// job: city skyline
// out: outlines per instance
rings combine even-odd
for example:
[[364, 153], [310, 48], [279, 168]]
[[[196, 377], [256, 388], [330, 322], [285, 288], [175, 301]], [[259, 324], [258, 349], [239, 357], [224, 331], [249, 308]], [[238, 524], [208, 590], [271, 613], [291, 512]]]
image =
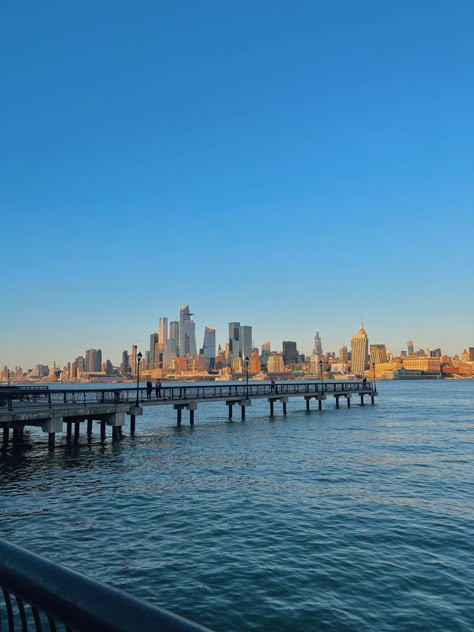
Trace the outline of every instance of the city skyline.
[[[403, 351], [413, 349], [415, 353], [419, 350], [441, 348], [443, 355], [460, 356], [464, 350], [473, 345], [469, 340], [459, 349], [451, 351], [445, 348], [434, 340], [432, 344], [425, 344], [414, 336], [407, 337], [405, 341], [401, 341], [399, 346], [392, 346], [386, 342], [387, 336], [375, 339], [365, 328], [364, 322], [360, 322], [344, 340], [331, 345], [331, 339], [327, 340], [321, 327], [315, 328], [309, 339], [301, 340], [301, 336], [287, 336], [279, 340], [273, 340], [264, 332], [256, 341], [253, 323], [244, 325], [237, 321], [228, 321], [225, 326], [218, 329], [212, 325], [191, 321], [190, 316], [195, 316], [190, 311], [190, 306], [187, 304], [175, 311], [176, 319], [169, 314], [150, 319], [151, 323], [158, 322], [155, 332], [141, 333], [136, 339], [128, 341], [120, 348], [110, 350], [97, 339], [94, 346], [87, 344], [82, 348], [74, 348], [66, 358], [58, 357], [39, 358], [32, 349], [31, 354], [33, 360], [28, 363], [16, 361], [4, 362], [4, 357], [0, 352], [0, 366], [31, 368], [44, 362], [50, 366], [54, 361], [57, 366], [62, 366], [75, 357], [97, 349], [102, 360], [110, 360], [115, 367], [120, 365], [123, 351], [129, 351], [133, 344], [136, 348], [136, 352], [141, 351], [143, 355], [150, 349], [152, 336], [157, 343], [160, 331], [168, 332], [168, 323], [178, 323], [183, 316], [187, 326], [191, 323], [196, 353], [187, 355], [198, 355], [202, 347], [200, 341], [204, 342], [211, 329], [216, 351], [220, 345], [223, 350], [231, 338], [231, 327], [237, 326], [241, 336], [244, 330], [249, 330], [252, 337], [252, 347], [260, 349], [269, 341], [271, 350], [283, 353], [284, 341], [296, 342], [299, 353], [308, 356], [315, 352], [315, 342], [324, 355], [334, 353], [338, 356], [341, 348], [346, 347], [350, 350], [353, 343], [363, 332], [365, 354], [362, 363], [368, 360], [368, 346], [384, 345], [391, 355], [398, 356]], [[250, 347], [247, 342], [245, 349], [248, 356]], [[239, 344], [237, 354], [242, 351]], [[86, 365], [91, 362], [85, 357]], [[71, 342], [68, 347], [74, 347]]]
[[233, 318], [252, 325], [254, 341], [295, 341], [309, 354], [316, 330], [321, 332], [324, 350], [349, 346], [362, 314], [371, 341], [396, 351], [411, 338], [417, 347], [441, 347], [448, 355], [459, 354], [474, 338], [474, 252], [468, 239], [474, 228], [473, 85], [472, 76], [474, 4], [466, 2], [430, 1], [386, 3], [364, 0], [358, 3], [269, 2], [230, 5], [213, 1], [136, 5], [106, 0], [101, 5], [30, 3], [5, 5], [0, 26], [4, 87], [0, 165], [1, 256], [0, 363], [28, 365], [36, 361], [62, 362], [92, 347], [119, 362], [119, 353], [133, 342], [147, 350], [157, 314], [174, 314], [184, 300], [195, 309], [199, 346], [204, 326], [216, 327], [218, 342], [225, 340], [226, 327]]

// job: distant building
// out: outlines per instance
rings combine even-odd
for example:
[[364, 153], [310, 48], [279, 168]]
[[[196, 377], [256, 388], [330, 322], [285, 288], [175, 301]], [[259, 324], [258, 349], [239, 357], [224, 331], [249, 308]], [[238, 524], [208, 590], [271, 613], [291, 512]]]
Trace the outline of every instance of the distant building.
[[361, 327], [358, 333], [353, 335], [351, 338], [351, 354], [352, 358], [351, 369], [353, 374], [359, 376], [363, 376], [364, 372], [367, 368], [369, 355], [368, 350], [368, 338], [362, 322]]
[[348, 351], [347, 346], [344, 345], [339, 351], [339, 361], [342, 363], [347, 363], [348, 359]]
[[408, 340], [407, 343], [407, 351], [408, 355], [414, 355], [414, 344], [412, 340]]
[[179, 351], [179, 321], [171, 321], [169, 324], [169, 340], [170, 344], [167, 347], [167, 352], [177, 354]]
[[131, 356], [130, 365], [131, 373], [134, 375], [138, 374], [137, 373], [137, 345], [133, 343], [131, 350]]
[[402, 358], [403, 369], [411, 371], [419, 371], [429, 373], [440, 373], [440, 367], [441, 365], [439, 357], [421, 357], [414, 356], [410, 357]]
[[229, 322], [229, 356], [230, 362], [232, 362], [232, 358], [239, 357], [241, 349], [240, 346], [240, 322]]
[[387, 363], [387, 357], [386, 346], [383, 344], [370, 344], [370, 362], [376, 364]]
[[298, 353], [297, 346], [296, 342], [292, 341], [283, 341], [282, 345], [283, 351], [283, 358], [285, 365], [297, 364], [298, 360]]
[[129, 356], [127, 350], [122, 351], [122, 361], [120, 367], [120, 371], [125, 374], [130, 372], [130, 367]]
[[185, 305], [180, 309], [179, 316], [179, 350], [180, 356], [193, 356], [197, 355], [195, 332], [195, 324], [191, 317], [193, 314], [190, 313], [189, 305]]
[[469, 355], [470, 361], [474, 361], [474, 347], [469, 347]]
[[158, 337], [159, 337], [158, 333], [152, 333], [150, 335], [149, 358], [149, 369], [157, 368], [156, 347], [158, 341]]
[[168, 338], [168, 318], [164, 317], [159, 318], [158, 333], [158, 338], [157, 342], [158, 342], [163, 345], [166, 345]]
[[259, 373], [262, 369], [260, 359], [258, 352], [252, 352], [251, 356], [250, 357], [249, 368], [249, 372], [253, 374]]
[[240, 327], [239, 335], [240, 341], [240, 354], [243, 359], [250, 358], [252, 351], [253, 344], [252, 339], [252, 327], [244, 325]]
[[317, 355], [321, 355], [323, 354], [323, 350], [321, 340], [319, 333], [319, 331], [317, 331], [315, 336], [314, 339], [314, 345], [313, 354]]
[[209, 361], [208, 364], [209, 368], [213, 369], [215, 365], [216, 351], [216, 330], [212, 327], [206, 326], [205, 328], [203, 344], [203, 354], [205, 358]]
[[283, 354], [275, 352], [271, 352], [267, 360], [267, 369], [268, 373], [281, 373], [285, 371], [285, 366], [283, 358]]
[[101, 372], [102, 366], [102, 353], [100, 349], [88, 349], [85, 354], [85, 372]]

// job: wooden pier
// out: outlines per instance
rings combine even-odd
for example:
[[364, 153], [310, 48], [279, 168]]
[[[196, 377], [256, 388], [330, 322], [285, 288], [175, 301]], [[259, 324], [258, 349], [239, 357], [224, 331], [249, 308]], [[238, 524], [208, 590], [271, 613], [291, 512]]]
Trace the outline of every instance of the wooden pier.
[[11, 430], [13, 442], [21, 441], [25, 427], [39, 427], [48, 435], [50, 447], [54, 447], [56, 434], [63, 432], [65, 426], [68, 440], [79, 440], [81, 423], [87, 426], [87, 435], [91, 437], [94, 421], [99, 422], [101, 439], [105, 439], [107, 426], [112, 428], [112, 439], [122, 437], [126, 417], [129, 417], [130, 436], [134, 436], [136, 429], [136, 417], [142, 415], [146, 406], [172, 406], [176, 412], [177, 425], [181, 425], [183, 409], [189, 411], [189, 422], [193, 425], [198, 404], [223, 401], [228, 408], [228, 419], [232, 421], [234, 405], [240, 408], [240, 417], [243, 422], [246, 418], [246, 409], [251, 406], [253, 400], [264, 399], [268, 400], [270, 417], [275, 415], [275, 404], [281, 404], [283, 416], [287, 414], [288, 398], [303, 397], [308, 412], [312, 398], [318, 403], [318, 409], [322, 410], [323, 402], [332, 396], [335, 401], [335, 408], [339, 408], [341, 398], [346, 400], [346, 405], [350, 407], [352, 397], [359, 398], [361, 406], [365, 403], [364, 398], [369, 398], [373, 405], [377, 394], [376, 385], [365, 381], [297, 381], [293, 382], [263, 383], [237, 383], [205, 385], [195, 384], [165, 386], [150, 393], [141, 385], [135, 388], [53, 389], [46, 387], [1, 387], [0, 392], [0, 426], [3, 450], [8, 446]]

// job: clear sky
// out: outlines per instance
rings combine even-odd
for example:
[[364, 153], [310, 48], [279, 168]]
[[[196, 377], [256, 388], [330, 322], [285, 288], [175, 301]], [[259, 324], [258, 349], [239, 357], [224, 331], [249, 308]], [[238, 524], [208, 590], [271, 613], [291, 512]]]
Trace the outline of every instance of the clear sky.
[[358, 330], [362, 315], [371, 343], [384, 343], [396, 353], [412, 338], [416, 348], [441, 346], [443, 352], [458, 353], [474, 342], [474, 4], [469, 0], [242, 0], [230, 2], [220, 0], [35, 2], [29, 0], [0, 6], [0, 226], [1, 234], [0, 365], [31, 367], [37, 363], [66, 362], [93, 346], [116, 364], [135, 341], [144, 351], [161, 315], [177, 320], [180, 305], [191, 304], [200, 347], [205, 324], [216, 327], [218, 341], [225, 344], [229, 320], [253, 325], [256, 346], [269, 339], [277, 351], [283, 340], [296, 340], [301, 352], [311, 352], [316, 329], [321, 333], [324, 351], [337, 350]]

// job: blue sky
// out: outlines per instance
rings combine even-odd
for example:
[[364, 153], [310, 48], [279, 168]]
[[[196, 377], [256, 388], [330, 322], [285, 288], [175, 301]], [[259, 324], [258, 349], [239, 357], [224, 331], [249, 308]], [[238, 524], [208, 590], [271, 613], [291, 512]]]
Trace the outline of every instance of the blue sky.
[[229, 320], [253, 325], [255, 345], [269, 340], [278, 351], [282, 340], [296, 340], [302, 353], [312, 351], [314, 331], [320, 330], [325, 351], [339, 349], [358, 328], [362, 314], [371, 342], [384, 343], [397, 353], [411, 337], [417, 347], [439, 347], [452, 354], [474, 343], [473, 252], [474, 148], [474, 5], [468, 0], [279, 1], [275, 0], [138, 2], [87, 1], [4, 3], [0, 9], [0, 74], [2, 78], [0, 164], [1, 257], [0, 364], [31, 366], [37, 363], [65, 362], [95, 346], [114, 362], [135, 342], [145, 349], [161, 315], [176, 319], [180, 306], [188, 302], [195, 315], [199, 347], [205, 325], [216, 326], [220, 343], [225, 343]]

